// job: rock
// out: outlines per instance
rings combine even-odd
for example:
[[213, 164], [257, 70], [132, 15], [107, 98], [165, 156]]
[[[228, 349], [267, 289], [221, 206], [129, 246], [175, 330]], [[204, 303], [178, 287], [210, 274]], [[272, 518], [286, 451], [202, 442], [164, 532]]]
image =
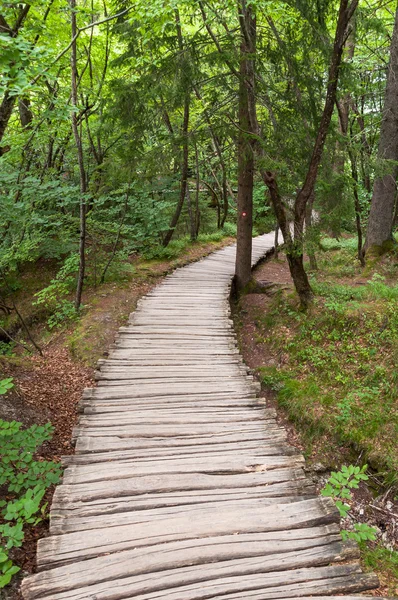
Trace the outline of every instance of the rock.
[[318, 463], [314, 463], [310, 466], [310, 470], [317, 473], [323, 473], [327, 471], [328, 469], [325, 465], [319, 462]]

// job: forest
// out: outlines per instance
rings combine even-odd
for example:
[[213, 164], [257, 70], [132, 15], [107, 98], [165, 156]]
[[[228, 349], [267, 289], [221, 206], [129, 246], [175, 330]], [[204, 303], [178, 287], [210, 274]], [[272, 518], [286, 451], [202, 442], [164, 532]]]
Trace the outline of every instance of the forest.
[[[324, 473], [348, 463], [358, 467], [352, 487], [363, 492], [353, 503], [356, 539], [361, 542], [364, 564], [379, 571], [384, 593], [397, 593], [398, 561], [397, 444], [398, 240], [398, 9], [395, 0], [151, 0], [33, 0], [27, 3], [2, 0], [0, 7], [0, 406], [1, 466], [0, 583], [14, 600], [21, 596], [12, 582], [34, 568], [35, 542], [45, 531], [53, 486], [60, 478], [59, 456], [73, 452], [70, 437], [79, 394], [92, 378], [95, 361], [108, 351], [114, 334], [142, 296], [169, 271], [237, 240], [234, 317], [243, 356], [286, 421], [295, 428], [306, 458]], [[251, 272], [252, 238], [275, 231], [275, 253], [257, 271]], [[363, 513], [364, 502], [377, 507]]]

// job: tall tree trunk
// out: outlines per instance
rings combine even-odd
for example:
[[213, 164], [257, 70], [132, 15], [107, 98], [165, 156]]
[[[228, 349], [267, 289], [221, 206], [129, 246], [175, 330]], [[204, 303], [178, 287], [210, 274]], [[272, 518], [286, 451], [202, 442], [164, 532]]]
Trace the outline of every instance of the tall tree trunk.
[[190, 232], [190, 239], [193, 243], [196, 239], [196, 224], [195, 215], [193, 209], [191, 197], [188, 183], [186, 186], [186, 196], [188, 211], [189, 218]]
[[199, 199], [200, 193], [200, 174], [199, 159], [199, 155], [197, 145], [195, 142], [195, 154], [196, 174], [196, 178], [195, 201], [195, 239], [199, 236], [200, 217]]
[[76, 35], [77, 31], [76, 18], [76, 0], [69, 0], [71, 11], [71, 36], [73, 41], [71, 47], [71, 94], [72, 114], [71, 118], [72, 124], [72, 129], [76, 146], [79, 170], [80, 188], [80, 226], [79, 249], [79, 264], [78, 277], [75, 300], [75, 310], [79, 311], [81, 303], [85, 272], [85, 256], [86, 234], [86, 193], [87, 189], [86, 184], [86, 175], [84, 166], [82, 142], [77, 120], [77, 82], [78, 78], [77, 69], [77, 48]]
[[[10, 118], [15, 104], [16, 98], [15, 96], [10, 96], [7, 90], [0, 105], [0, 144], [3, 138]], [[1, 145], [0, 150], [0, 156], [6, 152], [7, 148]]]
[[395, 201], [397, 190], [396, 182], [398, 174], [398, 168], [396, 164], [388, 164], [387, 161], [398, 161], [398, 7], [395, 14], [395, 21], [390, 52], [390, 58], [387, 75], [387, 81], [378, 152], [378, 159], [385, 172], [384, 175], [376, 177], [374, 184], [365, 245], [365, 252], [380, 253], [391, 247], [393, 240], [392, 230], [393, 226]]
[[357, 249], [357, 257], [363, 267], [365, 265], [363, 250], [363, 241], [361, 219], [361, 207], [358, 192], [358, 179], [357, 159], [352, 147], [352, 140], [354, 139], [354, 135], [352, 127], [352, 122], [349, 128], [349, 105], [336, 102], [339, 114], [339, 119], [342, 132], [344, 136], [346, 136], [348, 143], [348, 153], [350, 161], [352, 182], [353, 186], [354, 204], [358, 242]]
[[256, 47], [256, 22], [252, 12], [251, 5], [246, 6], [244, 2], [238, 3], [241, 41], [240, 52], [239, 104], [238, 164], [238, 187], [237, 210], [237, 245], [235, 271], [235, 279], [236, 289], [238, 293], [242, 291], [251, 279], [252, 237], [253, 203], [254, 168], [254, 161], [253, 144], [249, 136], [251, 132], [255, 133], [253, 126], [252, 112], [255, 111], [255, 94], [254, 59]]
[[188, 172], [189, 144], [188, 131], [189, 125], [190, 96], [188, 92], [185, 97], [184, 106], [184, 114], [182, 130], [183, 140], [183, 154], [181, 166], [181, 179], [179, 200], [173, 216], [168, 230], [163, 239], [163, 246], [166, 247], [170, 242], [174, 233], [175, 227], [177, 226], [184, 202], [186, 195]]
[[[184, 113], [182, 129], [183, 147], [183, 152], [181, 168], [181, 175], [180, 194], [178, 203], [170, 224], [169, 229], [165, 235], [163, 241], [163, 246], [166, 247], [170, 243], [180, 216], [186, 195], [188, 172], [189, 144], [189, 138], [188, 134], [189, 126], [190, 102], [190, 94], [189, 90], [186, 90], [184, 100]], [[175, 18], [178, 46], [180, 54], [180, 66], [181, 72], [184, 68], [184, 52], [185, 52], [179, 11], [177, 7], [175, 10]]]
[[357, 255], [362, 267], [364, 267], [365, 263], [363, 249], [363, 240], [361, 218], [361, 207], [358, 192], [358, 171], [357, 167], [356, 158], [352, 150], [350, 148], [349, 152], [349, 156], [351, 164], [351, 172], [353, 183], [354, 204], [356, 220], [357, 238], [358, 238], [357, 249]]

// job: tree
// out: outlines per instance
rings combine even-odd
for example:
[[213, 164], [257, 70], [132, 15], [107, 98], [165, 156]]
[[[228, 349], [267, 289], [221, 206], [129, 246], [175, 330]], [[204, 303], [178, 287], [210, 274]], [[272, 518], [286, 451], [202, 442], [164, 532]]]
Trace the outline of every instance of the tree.
[[255, 110], [255, 67], [254, 63], [256, 50], [256, 21], [252, 11], [252, 7], [244, 1], [238, 3], [240, 34], [239, 104], [238, 112], [239, 120], [238, 144], [237, 148], [238, 154], [238, 186], [237, 209], [237, 244], [235, 274], [235, 283], [238, 294], [248, 284], [251, 278], [252, 239], [253, 213], [254, 154], [253, 149], [253, 138], [250, 134], [255, 134], [255, 121], [253, 117]]
[[394, 220], [394, 210], [397, 192], [398, 160], [398, 7], [395, 12], [395, 21], [390, 50], [390, 58], [387, 71], [387, 80], [377, 159], [379, 172], [374, 181], [372, 198], [364, 250], [366, 254], [382, 252], [390, 248], [394, 241], [392, 232]]
[[[354, 0], [350, 3], [346, 0], [341, 0], [339, 10], [329, 71], [325, 102], [310, 160], [304, 182], [297, 195], [294, 204], [294, 229], [292, 234], [288, 221], [286, 211], [277, 181], [276, 173], [262, 168], [262, 177], [269, 190], [276, 216], [284, 238], [287, 258], [291, 275], [302, 306], [306, 308], [312, 300], [313, 293], [303, 262], [303, 254], [304, 246], [303, 241], [304, 227], [307, 205], [313, 194], [327, 134], [336, 100], [337, 86], [343, 50], [347, 34], [347, 28], [358, 4], [358, 0]], [[264, 146], [260, 143], [256, 143], [260, 161], [265, 159]]]

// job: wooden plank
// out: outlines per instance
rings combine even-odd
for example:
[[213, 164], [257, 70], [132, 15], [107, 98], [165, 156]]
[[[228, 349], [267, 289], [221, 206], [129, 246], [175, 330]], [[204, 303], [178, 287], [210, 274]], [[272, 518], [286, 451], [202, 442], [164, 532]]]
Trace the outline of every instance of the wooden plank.
[[85, 560], [107, 552], [117, 552], [125, 549], [149, 546], [172, 541], [245, 533], [257, 533], [273, 532], [334, 523], [339, 522], [339, 514], [330, 499], [312, 499], [290, 504], [272, 506], [272, 512], [259, 508], [251, 508], [249, 513], [226, 509], [223, 513], [216, 509], [205, 513], [201, 518], [195, 519], [185, 516], [157, 519], [153, 522], [137, 523], [133, 527], [125, 524], [104, 528], [98, 528], [98, 523], [88, 530], [73, 532], [41, 539], [39, 543], [38, 565], [42, 566], [59, 565], [80, 560]]
[[73, 437], [76, 438], [83, 435], [89, 437], [104, 437], [109, 436], [140, 438], [190, 437], [210, 434], [217, 435], [218, 430], [229, 433], [232, 432], [238, 433], [239, 431], [250, 432], [278, 433], [279, 429], [277, 425], [268, 424], [267, 429], [262, 421], [254, 421], [249, 424], [243, 422], [221, 423], [210, 423], [189, 425], [177, 424], [167, 426], [158, 424], [126, 425], [91, 426], [87, 423], [84, 427], [77, 427], [73, 429]]
[[62, 497], [59, 501], [57, 495], [53, 499], [51, 516], [53, 525], [54, 520], [69, 515], [76, 517], [98, 515], [135, 510], [141, 510], [194, 504], [215, 503], [226, 501], [242, 500], [254, 498], [261, 498], [264, 506], [280, 502], [289, 503], [315, 497], [315, 487], [305, 478], [298, 481], [278, 483], [260, 488], [248, 488], [216, 489], [200, 491], [195, 490], [166, 493], [147, 493], [142, 495], [105, 498], [99, 498], [87, 501], [72, 500]]
[[103, 556], [89, 560], [83, 564], [79, 563], [57, 568], [34, 576], [29, 580], [29, 589], [32, 599], [45, 595], [49, 588], [54, 594], [82, 588], [104, 582], [147, 573], [155, 573], [167, 570], [224, 561], [236, 561], [260, 556], [264, 558], [263, 568], [265, 572], [272, 570], [280, 570], [281, 566], [294, 563], [294, 553], [298, 552], [297, 564], [306, 562], [306, 556], [310, 562], [326, 561], [328, 557], [335, 561], [337, 556], [357, 557], [358, 551], [356, 546], [349, 545], [343, 546], [338, 540], [338, 536], [331, 536], [282, 540], [274, 540], [264, 535], [247, 534], [242, 536], [229, 536], [199, 540], [197, 546], [192, 546], [192, 542], [179, 542], [164, 544], [154, 548], [143, 550], [134, 549], [115, 554]]
[[58, 501], [79, 501], [84, 502], [101, 498], [105, 499], [147, 494], [160, 494], [178, 492], [195, 491], [198, 495], [200, 491], [242, 489], [240, 488], [264, 490], [265, 495], [273, 495], [273, 485], [288, 482], [301, 482], [306, 479], [302, 469], [279, 469], [266, 472], [251, 472], [243, 474], [227, 475], [190, 474], [168, 475], [147, 476], [135, 478], [133, 477], [121, 479], [71, 485], [58, 486], [55, 493]]
[[169, 425], [197, 425], [221, 423], [223, 424], [234, 423], [244, 423], [246, 424], [259, 422], [262, 424], [265, 422], [276, 425], [275, 419], [264, 417], [261, 412], [250, 414], [243, 412], [237, 413], [217, 412], [215, 411], [209, 414], [198, 413], [193, 412], [179, 415], [177, 413], [169, 414], [164, 411], [146, 411], [133, 408], [129, 411], [116, 412], [101, 414], [88, 414], [80, 418], [80, 427], [95, 427], [118, 426], [118, 423], [123, 422], [123, 427], [130, 426], [154, 424], [155, 425], [162, 424], [162, 426]]
[[[201, 520], [209, 518], [219, 512], [241, 514], [241, 512], [260, 514], [266, 510], [269, 518], [279, 518], [285, 515], [287, 508], [293, 505], [292, 501], [285, 502], [284, 497], [272, 500], [268, 498], [264, 499], [260, 496], [240, 499], [231, 498], [227, 500], [220, 500], [215, 503], [210, 500], [197, 503], [177, 504], [152, 508], [148, 507], [144, 510], [127, 510], [120, 512], [107, 512], [102, 514], [98, 520], [98, 513], [93, 516], [68, 514], [66, 520], [61, 513], [52, 512], [52, 517], [57, 517], [51, 525], [50, 532], [56, 534], [96, 529], [100, 523], [101, 528], [124, 526], [130, 525], [135, 527], [136, 525], [150, 522], [152, 526], [159, 522], [161, 525], [166, 520], [171, 522], [189, 519], [196, 520]], [[296, 510], [298, 504], [313, 500], [305, 497], [301, 499], [297, 497], [292, 510]]]
[[205, 460], [209, 458], [218, 458], [234, 456], [267, 456], [280, 455], [289, 456], [300, 455], [300, 451], [285, 443], [266, 443], [253, 441], [255, 442], [204, 445], [200, 446], [194, 445], [190, 445], [182, 447], [167, 447], [158, 446], [154, 448], [137, 448], [118, 450], [113, 451], [107, 448], [106, 451], [81, 454], [69, 455], [62, 458], [63, 465], [74, 464], [86, 464], [100, 462], [108, 462], [120, 460], [132, 460], [139, 461], [143, 459], [147, 461], [177, 459], [181, 457], [190, 457]]
[[121, 479], [125, 477], [137, 477], [177, 473], [232, 474], [260, 472], [265, 472], [270, 470], [288, 468], [293, 469], [304, 465], [304, 460], [301, 455], [289, 456], [280, 456], [248, 456], [227, 458], [221, 457], [199, 458], [181, 457], [164, 461], [126, 460], [114, 462], [111, 469], [108, 463], [100, 463], [81, 465], [70, 465], [64, 472], [63, 480], [64, 484], [74, 484]]
[[206, 434], [186, 436], [176, 436], [172, 438], [159, 436], [155, 438], [150, 438], [146, 437], [136, 438], [120, 437], [117, 433], [113, 436], [99, 436], [95, 437], [83, 436], [77, 438], [76, 447], [76, 452], [98, 452], [111, 450], [115, 450], [155, 448], [179, 448], [190, 447], [194, 444], [201, 447], [206, 446], [216, 447], [217, 443], [233, 443], [241, 441], [255, 441], [273, 442], [277, 443], [286, 441], [287, 436], [286, 432], [280, 429], [275, 431], [269, 431], [264, 429], [264, 431], [227, 431], [215, 436], [210, 433]]
[[[290, 594], [298, 588], [297, 584], [306, 584], [310, 582], [314, 590], [327, 591], [331, 589], [338, 592], [343, 582], [352, 581], [351, 588], [356, 591], [363, 589], [364, 582], [368, 583], [371, 578], [360, 574], [360, 570], [357, 565], [347, 566], [340, 565], [306, 568], [300, 567], [280, 572], [267, 570], [267, 566], [273, 563], [272, 559], [247, 558], [206, 565], [206, 569], [195, 566], [158, 572], [154, 578], [149, 574], [131, 576], [117, 579], [110, 583], [99, 583], [80, 590], [70, 590], [50, 596], [54, 600], [87, 600], [89, 594], [97, 600], [117, 600], [131, 598], [142, 600], [165, 598], [169, 600], [202, 600], [206, 598], [224, 598], [226, 594], [257, 590], [274, 594], [281, 593], [281, 596], [268, 594], [268, 598], [285, 597], [287, 590]], [[326, 547], [324, 550], [312, 551], [313, 558], [308, 560], [310, 565], [323, 565], [330, 555]], [[298, 553], [297, 563], [305, 559], [305, 551]], [[289, 565], [289, 558], [285, 555], [284, 559]]]

